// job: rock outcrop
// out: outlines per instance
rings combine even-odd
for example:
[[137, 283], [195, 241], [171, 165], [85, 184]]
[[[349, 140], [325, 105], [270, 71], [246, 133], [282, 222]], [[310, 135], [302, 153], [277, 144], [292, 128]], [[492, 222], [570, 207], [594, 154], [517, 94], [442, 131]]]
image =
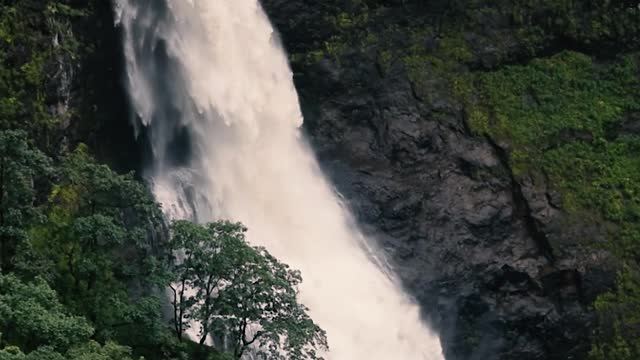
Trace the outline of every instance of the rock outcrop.
[[[558, 193], [539, 172], [515, 175], [509, 161], [509, 146], [488, 136], [482, 136], [470, 129], [464, 102], [447, 90], [447, 69], [456, 74], [460, 68], [484, 71], [569, 49], [597, 52], [604, 40], [573, 37], [563, 29], [542, 27], [539, 39], [532, 43], [518, 36], [520, 28], [499, 10], [479, 12], [454, 8], [457, 2], [469, 7], [485, 2], [393, 1], [367, 6], [355, 1], [262, 0], [292, 57], [294, 74], [305, 116], [305, 128], [324, 167], [366, 230], [387, 253], [406, 288], [422, 305], [425, 315], [441, 335], [447, 359], [584, 359], [590, 348], [590, 338], [595, 324], [591, 305], [595, 297], [613, 286], [616, 275], [607, 252], [584, 246], [583, 239], [599, 237], [603, 230], [590, 223], [569, 224]], [[426, 56], [443, 54], [446, 49], [438, 45], [449, 31], [460, 35], [467, 45], [463, 54], [448, 56], [456, 60], [438, 67], [436, 62], [421, 68], [420, 81], [415, 78], [407, 62], [385, 55], [389, 48], [401, 51], [415, 45], [408, 29], [429, 28], [418, 45]], [[484, 24], [458, 31], [450, 23], [458, 12], [477, 18], [460, 20]], [[354, 38], [343, 33], [363, 31], [361, 48], [354, 47]], [[523, 14], [537, 21], [550, 14], [538, 10], [533, 14]], [[636, 128], [634, 115], [622, 127]], [[390, 27], [400, 29], [388, 35]]]

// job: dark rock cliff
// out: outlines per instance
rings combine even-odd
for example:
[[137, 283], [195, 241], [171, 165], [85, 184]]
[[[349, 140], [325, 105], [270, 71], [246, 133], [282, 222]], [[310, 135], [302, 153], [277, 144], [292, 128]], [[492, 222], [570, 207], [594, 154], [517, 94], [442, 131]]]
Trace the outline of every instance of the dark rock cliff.
[[[20, 9], [25, 17], [33, 16], [31, 12], [43, 16], [42, 23], [59, 21], [63, 30], [56, 33], [37, 23], [44, 33], [40, 41], [42, 46], [47, 45], [51, 42], [60, 42], [59, 47], [73, 47], [73, 51], [63, 52], [64, 56], [48, 57], [46, 74], [56, 74], [48, 77], [46, 89], [46, 104], [57, 125], [50, 140], [51, 155], [57, 157], [76, 147], [78, 143], [85, 143], [100, 162], [106, 163], [116, 170], [122, 172], [143, 169], [148, 146], [144, 134], [136, 138], [130, 120], [131, 113], [125, 86], [125, 67], [122, 49], [120, 29], [115, 26], [114, 12], [110, 1], [69, 1], [69, 6], [51, 1], [39, 1], [25, 0]], [[59, 15], [59, 19], [43, 10], [56, 4], [76, 15], [66, 17]]]
[[125, 85], [125, 67], [122, 49], [120, 29], [114, 27], [115, 21], [111, 1], [90, 1], [91, 12], [76, 25], [76, 31], [85, 43], [90, 44], [90, 48], [82, 58], [81, 72], [77, 75], [76, 82], [78, 118], [75, 123], [71, 138], [72, 142], [80, 141], [88, 144], [99, 160], [107, 163], [115, 169], [121, 171], [140, 170], [143, 166], [148, 146], [144, 134], [136, 139], [133, 127], [130, 121], [131, 112]]
[[[571, 20], [590, 21], [600, 9], [578, 4], [569, 16], [540, 0], [535, 6], [501, 4], [481, 1], [352, 1], [262, 0], [290, 55], [305, 117], [305, 128], [323, 165], [341, 193], [345, 195], [365, 229], [375, 236], [389, 255], [405, 285], [423, 307], [425, 316], [440, 333], [447, 359], [584, 359], [589, 351], [595, 318], [591, 305], [596, 297], [615, 283], [615, 267], [606, 251], [584, 245], [583, 239], [597, 239], [602, 230], [589, 220], [567, 226], [567, 214], [561, 205], [561, 196], [540, 171], [516, 172], [510, 161], [510, 145], [497, 138], [480, 134], [470, 127], [467, 103], [448, 89], [455, 80], [449, 74], [494, 70], [567, 50], [578, 50], [596, 57], [611, 57], [633, 46], [638, 33], [604, 34], [586, 31], [582, 24], [570, 25]], [[628, 10], [634, 3], [613, 5], [611, 12]], [[448, 40], [465, 42], [463, 46], [445, 47]], [[413, 53], [420, 53], [417, 76]]]

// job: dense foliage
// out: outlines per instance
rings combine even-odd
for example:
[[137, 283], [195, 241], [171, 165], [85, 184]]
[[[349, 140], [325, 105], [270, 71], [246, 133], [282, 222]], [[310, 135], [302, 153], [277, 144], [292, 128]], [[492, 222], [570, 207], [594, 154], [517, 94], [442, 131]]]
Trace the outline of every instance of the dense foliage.
[[69, 358], [82, 358], [86, 352], [104, 353], [103, 358], [113, 358], [112, 354], [132, 351], [112, 342], [117, 341], [133, 346], [159, 346], [167, 329], [161, 313], [163, 277], [167, 255], [161, 244], [154, 242], [153, 234], [160, 225], [159, 208], [143, 185], [128, 175], [118, 175], [105, 166], [96, 164], [84, 148], [80, 147], [57, 162], [47, 157], [21, 131], [0, 131], [0, 147], [2, 154], [1, 208], [2, 272], [0, 279], [0, 347], [4, 349], [3, 355], [17, 359], [35, 352], [41, 357], [54, 351]]
[[44, 154], [30, 145], [25, 133], [20, 131], [1, 131], [0, 136], [0, 270], [7, 271], [12, 269], [17, 246], [27, 235], [27, 231], [38, 219], [39, 212], [31, 206], [32, 201], [36, 194], [34, 182], [46, 177], [50, 171], [49, 160]]
[[177, 337], [181, 340], [184, 330], [189, 327], [189, 320], [196, 320], [199, 325], [200, 344], [204, 344], [210, 335], [217, 334], [220, 341], [228, 346], [237, 360], [254, 345], [258, 347], [257, 353], [267, 359], [320, 359], [317, 351], [327, 348], [325, 333], [307, 315], [307, 309], [297, 301], [297, 286], [302, 280], [301, 275], [276, 259], [263, 248], [251, 247], [244, 239], [245, 228], [240, 224], [220, 222], [202, 226], [179, 220], [172, 225], [172, 246], [175, 253], [180, 255], [175, 259], [176, 268], [172, 286], [175, 329]]
[[[147, 189], [130, 174], [120, 175], [93, 160], [83, 145], [56, 162], [37, 150], [22, 132], [0, 131], [0, 147], [2, 154], [0, 225], [3, 255], [0, 277], [0, 359], [126, 359], [134, 353], [152, 359], [181, 358], [191, 352], [212, 356], [218, 353], [183, 345], [183, 332], [193, 319], [202, 325], [200, 345], [204, 345], [209, 336], [224, 340], [217, 346], [238, 360], [253, 344], [269, 359], [317, 359], [316, 349], [327, 347], [324, 332], [313, 323], [297, 299], [297, 286], [301, 280], [300, 274], [278, 261], [264, 249], [249, 246], [244, 239], [245, 228], [241, 225], [222, 222], [201, 226], [182, 221], [172, 226], [172, 239], [164, 239], [160, 210]], [[171, 335], [170, 316], [163, 316], [162, 305], [168, 302], [164, 291], [167, 287], [175, 290], [178, 286], [182, 301], [175, 302], [177, 340]], [[48, 189], [48, 196], [38, 196], [37, 189]], [[185, 254], [176, 259], [170, 254]], [[195, 290], [192, 296], [185, 286]]]

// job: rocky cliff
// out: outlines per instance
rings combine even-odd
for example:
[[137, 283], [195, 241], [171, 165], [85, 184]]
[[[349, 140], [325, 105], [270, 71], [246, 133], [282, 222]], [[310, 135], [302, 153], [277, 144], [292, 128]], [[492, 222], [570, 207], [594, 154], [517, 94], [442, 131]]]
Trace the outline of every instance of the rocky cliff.
[[142, 156], [147, 148], [142, 138], [136, 141], [129, 119], [129, 110], [123, 84], [124, 68], [120, 35], [114, 25], [113, 10], [109, 1], [6, 0], [0, 2], [0, 94], [0, 129], [20, 129], [26, 131], [48, 155], [58, 158], [81, 142], [88, 144], [99, 159], [121, 170], [129, 170], [139, 167], [143, 162]]
[[[637, 144], [639, 72], [637, 54], [640, 18], [637, 1], [576, 2], [572, 1], [365, 1], [262, 0], [289, 52], [305, 116], [305, 126], [319, 159], [364, 226], [388, 254], [404, 284], [423, 307], [425, 315], [441, 335], [447, 359], [584, 359], [591, 348], [597, 320], [593, 305], [597, 296], [613, 288], [621, 262], [609, 243], [636, 222], [635, 214], [625, 213], [637, 205], [632, 185], [623, 185], [637, 172]], [[622, 208], [621, 218], [612, 217], [610, 206]], [[624, 170], [613, 175], [605, 168], [619, 165]], [[600, 159], [597, 154], [611, 151], [618, 155]]]

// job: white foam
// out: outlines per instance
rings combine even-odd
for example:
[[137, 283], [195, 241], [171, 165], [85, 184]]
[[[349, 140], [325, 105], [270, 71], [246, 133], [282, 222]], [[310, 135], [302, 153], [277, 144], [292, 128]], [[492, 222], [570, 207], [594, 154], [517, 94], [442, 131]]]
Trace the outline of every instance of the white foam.
[[[149, 126], [156, 159], [153, 175], [156, 195], [172, 217], [190, 217], [196, 214], [199, 221], [210, 221], [221, 217], [241, 221], [249, 227], [248, 239], [251, 243], [267, 247], [274, 255], [302, 272], [301, 301], [309, 307], [312, 318], [327, 331], [330, 351], [326, 358], [336, 360], [434, 360], [443, 358], [439, 340], [421, 320], [419, 308], [402, 290], [387, 271], [372, 260], [383, 256], [373, 252], [357, 226], [322, 173], [312, 152], [300, 133], [302, 117], [286, 55], [274, 39], [273, 28], [256, 0], [168, 0], [169, 13], [161, 16], [148, 0], [118, 0], [119, 20], [124, 28], [130, 96], [143, 125]], [[194, 146], [187, 168], [193, 176], [175, 176], [178, 171], [168, 161], [172, 152], [171, 139], [178, 127], [187, 127]], [[150, 57], [159, 40], [163, 41], [171, 60], [170, 71], [158, 68], [159, 60]], [[157, 77], [169, 77], [170, 92], [157, 88]], [[167, 101], [178, 110], [174, 117], [158, 109], [167, 108]], [[188, 197], [185, 185], [192, 192]]]

